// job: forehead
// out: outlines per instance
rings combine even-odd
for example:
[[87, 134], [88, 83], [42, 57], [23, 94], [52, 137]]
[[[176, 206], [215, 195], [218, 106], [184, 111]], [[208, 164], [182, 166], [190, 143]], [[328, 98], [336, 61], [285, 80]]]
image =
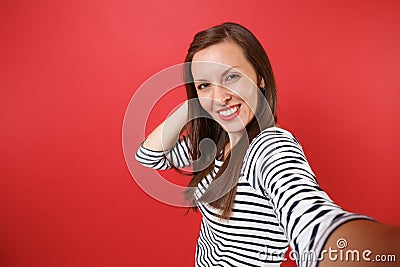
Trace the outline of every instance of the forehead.
[[201, 50], [194, 55], [191, 68], [193, 76], [195, 77], [199, 75], [216, 75], [221, 73], [227, 69], [234, 67], [246, 68], [251, 66], [250, 64], [244, 55], [242, 50], [240, 46], [233, 42], [223, 42], [209, 47], [205, 49]]

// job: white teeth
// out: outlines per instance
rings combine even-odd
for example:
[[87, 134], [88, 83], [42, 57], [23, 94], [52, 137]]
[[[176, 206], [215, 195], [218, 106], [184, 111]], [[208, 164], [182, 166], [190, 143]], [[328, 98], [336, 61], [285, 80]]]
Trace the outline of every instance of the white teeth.
[[239, 107], [237, 106], [234, 107], [228, 110], [220, 111], [219, 114], [221, 114], [223, 116], [229, 116], [233, 114], [237, 111]]

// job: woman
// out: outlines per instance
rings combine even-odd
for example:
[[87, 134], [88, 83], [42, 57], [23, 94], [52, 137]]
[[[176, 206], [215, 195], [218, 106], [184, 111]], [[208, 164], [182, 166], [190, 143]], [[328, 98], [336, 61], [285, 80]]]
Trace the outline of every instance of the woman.
[[[335, 259], [325, 254], [330, 249], [338, 249], [337, 240], [344, 237], [354, 248], [384, 251], [398, 245], [399, 229], [378, 223], [366, 216], [345, 211], [334, 203], [320, 188], [303, 152], [301, 145], [291, 133], [277, 126], [275, 82], [269, 60], [262, 46], [251, 32], [242, 26], [234, 23], [225, 23], [196, 34], [186, 57], [185, 77], [188, 100], [148, 136], [136, 153], [137, 160], [146, 166], [157, 169], [178, 168], [192, 165], [194, 172], [185, 196], [201, 211], [203, 218], [196, 248], [196, 266], [280, 266], [289, 244], [299, 266], [322, 266], [354, 264], [375, 264], [367, 259], [359, 262]], [[216, 151], [210, 152], [201, 147], [200, 142], [205, 139], [211, 139], [216, 146]], [[181, 129], [185, 129], [185, 135], [177, 142], [178, 138], [182, 133]], [[382, 240], [387, 233], [391, 234], [391, 239]], [[365, 231], [369, 231], [369, 239], [364, 238]]]

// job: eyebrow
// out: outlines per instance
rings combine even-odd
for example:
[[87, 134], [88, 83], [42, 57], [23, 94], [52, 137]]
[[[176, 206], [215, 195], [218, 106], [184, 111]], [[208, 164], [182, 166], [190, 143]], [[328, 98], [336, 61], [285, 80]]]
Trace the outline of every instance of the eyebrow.
[[[230, 71], [235, 68], [241, 67], [239, 66], [232, 66], [230, 67], [222, 73], [222, 76], [224, 76]], [[208, 82], [208, 80], [204, 79], [198, 79], [194, 80], [194, 82]]]

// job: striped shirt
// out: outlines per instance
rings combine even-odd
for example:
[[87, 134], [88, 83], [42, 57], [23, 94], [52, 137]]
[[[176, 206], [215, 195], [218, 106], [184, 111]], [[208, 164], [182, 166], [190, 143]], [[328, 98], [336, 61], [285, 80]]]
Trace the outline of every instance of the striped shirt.
[[[345, 211], [333, 202], [325, 192], [319, 187], [315, 176], [308, 163], [300, 143], [290, 132], [281, 128], [273, 127], [264, 130], [251, 142], [244, 158], [231, 217], [227, 220], [218, 217], [219, 211], [206, 203], [198, 202], [198, 207], [202, 214], [201, 228], [196, 247], [196, 266], [280, 266], [289, 245], [292, 249], [291, 258], [295, 258], [298, 266], [316, 266], [325, 242], [332, 231], [342, 223], [355, 219], [372, 219], [366, 216]], [[192, 165], [185, 140], [181, 140], [173, 148], [166, 152], [153, 151], [140, 146], [136, 154], [136, 159], [144, 166], [160, 170], [172, 168], [171, 164], [177, 167], [184, 167]], [[195, 200], [203, 194], [217, 173], [223, 162], [215, 159], [215, 169], [200, 182], [195, 193]]]

